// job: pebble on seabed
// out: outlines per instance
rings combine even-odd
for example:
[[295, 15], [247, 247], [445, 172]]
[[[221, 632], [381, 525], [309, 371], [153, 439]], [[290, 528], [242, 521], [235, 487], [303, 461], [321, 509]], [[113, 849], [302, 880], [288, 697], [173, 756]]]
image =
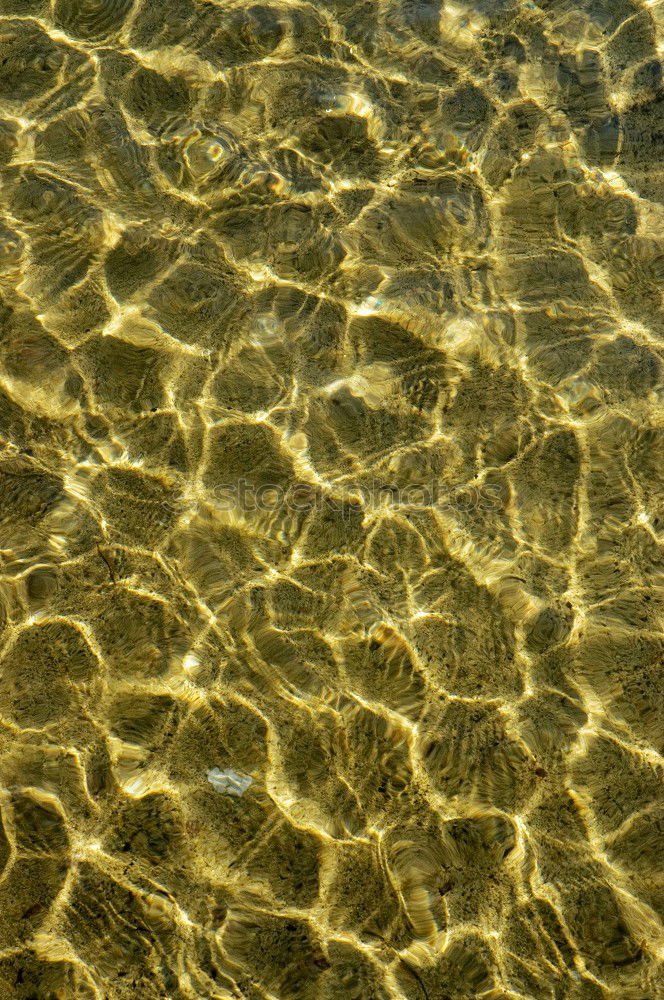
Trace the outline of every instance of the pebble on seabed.
[[250, 786], [253, 780], [250, 776], [240, 774], [229, 768], [222, 770], [216, 767], [207, 771], [207, 779], [217, 792], [237, 797], [241, 797]]

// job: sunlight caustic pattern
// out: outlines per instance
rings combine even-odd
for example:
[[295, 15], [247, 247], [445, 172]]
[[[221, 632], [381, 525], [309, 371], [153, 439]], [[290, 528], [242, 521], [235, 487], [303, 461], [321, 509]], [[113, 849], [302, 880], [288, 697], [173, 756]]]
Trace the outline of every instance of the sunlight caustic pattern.
[[0, 1000], [560, 1000], [654, 1000], [664, 997], [664, 452], [662, 283], [664, 278], [664, 3], [627, 0], [477, 0], [476, 4], [412, 0], [1, 0], [0, 13]]

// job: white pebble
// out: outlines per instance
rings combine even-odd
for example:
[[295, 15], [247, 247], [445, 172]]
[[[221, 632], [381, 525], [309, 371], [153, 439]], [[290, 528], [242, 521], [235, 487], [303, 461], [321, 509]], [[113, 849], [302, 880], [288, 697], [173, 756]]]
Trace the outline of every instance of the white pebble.
[[221, 770], [215, 767], [207, 771], [207, 779], [213, 786], [216, 791], [240, 798], [252, 783], [253, 779], [249, 776], [240, 774], [231, 769]]

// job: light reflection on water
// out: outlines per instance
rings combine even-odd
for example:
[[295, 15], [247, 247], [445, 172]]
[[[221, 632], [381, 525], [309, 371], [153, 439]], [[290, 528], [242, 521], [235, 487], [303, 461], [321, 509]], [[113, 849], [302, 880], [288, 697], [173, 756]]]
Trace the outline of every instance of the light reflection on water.
[[404, 1000], [483, 997], [660, 998], [662, 994], [664, 886], [660, 845], [663, 758], [662, 427], [662, 16], [659, 2], [561, 4], [520, 2], [253, 3], [5, 0], [0, 19], [0, 719], [1, 998]]

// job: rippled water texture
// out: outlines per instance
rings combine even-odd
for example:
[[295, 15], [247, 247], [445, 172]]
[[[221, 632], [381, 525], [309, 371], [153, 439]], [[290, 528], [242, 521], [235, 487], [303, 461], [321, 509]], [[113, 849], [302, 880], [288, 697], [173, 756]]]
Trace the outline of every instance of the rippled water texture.
[[547, 1000], [656, 1000], [664, 997], [664, 394], [662, 377], [664, 249], [664, 4], [657, 0], [479, 0], [473, 6], [446, 0], [0, 0], [0, 1000]]

